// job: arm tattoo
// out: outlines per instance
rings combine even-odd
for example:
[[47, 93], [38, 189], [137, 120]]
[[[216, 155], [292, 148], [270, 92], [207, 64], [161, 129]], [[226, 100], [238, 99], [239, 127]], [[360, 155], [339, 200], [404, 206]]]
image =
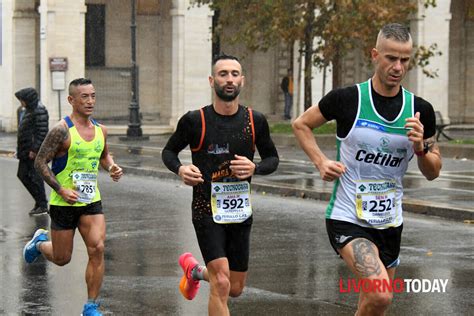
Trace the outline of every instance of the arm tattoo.
[[379, 275], [381, 272], [381, 268], [379, 264], [376, 252], [374, 250], [375, 245], [371, 242], [367, 240], [362, 238], [358, 238], [353, 241], [352, 246], [353, 249], [355, 262], [354, 263], [356, 271], [363, 277], [368, 277], [374, 275]]
[[48, 133], [37, 155], [35, 162], [35, 167], [38, 172], [44, 180], [50, 187], [56, 191], [58, 191], [61, 187], [51, 169], [49, 168], [48, 163], [50, 161], [55, 157], [68, 137], [68, 129], [64, 126], [62, 124], [58, 124]]

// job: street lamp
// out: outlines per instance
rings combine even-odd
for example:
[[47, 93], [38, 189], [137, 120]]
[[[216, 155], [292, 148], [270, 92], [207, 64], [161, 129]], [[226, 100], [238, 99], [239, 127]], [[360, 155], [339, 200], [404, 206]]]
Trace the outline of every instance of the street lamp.
[[131, 0], [131, 4], [132, 8], [131, 13], [131, 76], [131, 102], [129, 108], [129, 122], [127, 132], [127, 139], [148, 139], [148, 136], [143, 136], [141, 125], [140, 115], [139, 108], [139, 104], [137, 99], [138, 91], [137, 69], [136, 60], [136, 11], [135, 0]]

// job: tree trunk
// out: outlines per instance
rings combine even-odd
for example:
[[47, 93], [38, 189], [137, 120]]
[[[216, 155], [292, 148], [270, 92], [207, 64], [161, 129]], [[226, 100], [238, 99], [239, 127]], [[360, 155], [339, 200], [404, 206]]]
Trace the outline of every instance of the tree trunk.
[[308, 4], [306, 15], [305, 38], [305, 62], [304, 85], [304, 106], [305, 110], [312, 106], [312, 88], [311, 84], [312, 78], [312, 67], [313, 59], [312, 61], [313, 51], [314, 28], [313, 24], [315, 19], [314, 11], [315, 9], [315, 5], [311, 0]]
[[212, 60], [221, 53], [221, 42], [219, 34], [216, 31], [219, 21], [221, 11], [220, 9], [216, 9], [212, 18], [212, 53], [211, 60]]
[[[332, 79], [332, 89], [335, 89], [340, 87], [341, 83], [341, 60], [340, 49], [338, 44], [336, 44], [335, 51], [335, 55], [332, 61], [333, 74]], [[334, 13], [337, 15], [339, 10], [339, 6], [337, 1], [334, 1], [333, 6]]]
[[322, 89], [322, 96], [325, 96], [326, 92], [326, 88], [327, 72], [327, 65], [325, 64], [323, 68], [323, 72]]
[[341, 87], [342, 82], [341, 81], [341, 59], [339, 53], [336, 53], [336, 54], [332, 62], [333, 69], [332, 84], [332, 89], [335, 89]]
[[304, 81], [304, 109], [306, 110], [310, 107], [312, 106], [312, 87], [311, 83], [312, 79], [312, 53], [305, 50], [305, 60]]

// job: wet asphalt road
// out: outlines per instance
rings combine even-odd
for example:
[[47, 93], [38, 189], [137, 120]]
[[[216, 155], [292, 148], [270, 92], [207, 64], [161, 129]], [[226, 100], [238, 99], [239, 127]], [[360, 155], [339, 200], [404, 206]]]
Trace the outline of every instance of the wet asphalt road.
[[[190, 217], [191, 189], [176, 181], [127, 175], [117, 184], [102, 174], [100, 180], [107, 222], [106, 271], [101, 296], [104, 315], [206, 315], [209, 286], [204, 282], [195, 300], [187, 301], [182, 298], [177, 287], [181, 274], [177, 259], [182, 252], [190, 251], [200, 256]], [[232, 315], [353, 315], [357, 301], [357, 295], [353, 293], [340, 293], [339, 280], [347, 280], [352, 276], [341, 260], [337, 258], [328, 242], [324, 225], [325, 202], [282, 197], [257, 193], [253, 199], [255, 215], [252, 237], [250, 266], [247, 287], [240, 298], [231, 300], [230, 307]], [[75, 248], [71, 263], [64, 267], [57, 267], [41, 258], [33, 264], [27, 266], [21, 257], [22, 248], [36, 228], [48, 226], [48, 216], [30, 217], [26, 214], [34, 202], [16, 177], [17, 160], [0, 157], [1, 218], [0, 235], [1, 297], [0, 314], [13, 315], [79, 315], [86, 298], [84, 271], [87, 260], [85, 248], [78, 233], [75, 239]], [[472, 300], [474, 293], [474, 225], [409, 214], [405, 214], [405, 223], [401, 257], [402, 263], [395, 276], [404, 279], [449, 279], [446, 293], [397, 293], [388, 315], [470, 315], [474, 307]]]
[[[459, 208], [472, 212], [473, 208], [472, 204], [474, 193], [474, 160], [466, 159], [456, 159], [444, 157], [442, 170], [440, 176], [435, 181], [427, 181], [418, 169], [416, 161], [412, 161], [406, 174], [403, 179], [405, 210], [411, 211], [409, 201], [419, 206], [433, 206], [450, 210], [454, 208]], [[324, 193], [327, 197], [331, 194], [333, 187], [333, 182], [325, 182], [320, 179], [319, 173], [301, 149], [289, 146], [279, 146], [280, 163], [277, 171], [272, 174], [263, 177], [259, 176], [254, 177], [254, 183], [273, 186], [278, 188], [283, 195], [296, 195], [292, 193], [295, 189]], [[157, 171], [168, 175], [169, 172], [160, 159], [163, 146], [167, 139], [163, 136], [155, 136], [151, 142], [121, 142], [116, 138], [111, 139], [110, 149], [120, 163], [129, 167]], [[183, 163], [191, 163], [191, 153], [187, 149], [180, 152], [180, 158]], [[332, 149], [325, 149], [326, 155], [333, 160], [336, 156], [336, 151]], [[471, 219], [471, 215], [457, 216], [457, 219]], [[438, 214], [443, 217], [454, 218], [450, 215]], [[425, 213], [434, 214], [433, 209]]]

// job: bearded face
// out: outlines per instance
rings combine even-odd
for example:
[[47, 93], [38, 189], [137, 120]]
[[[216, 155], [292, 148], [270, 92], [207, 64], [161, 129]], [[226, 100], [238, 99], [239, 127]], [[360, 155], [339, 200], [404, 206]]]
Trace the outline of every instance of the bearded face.
[[216, 97], [221, 100], [225, 102], [231, 102], [237, 99], [244, 84], [244, 77], [242, 74], [242, 69], [240, 64], [237, 60], [225, 59], [217, 61], [213, 68], [213, 75], [209, 77], [209, 81], [214, 91]]
[[214, 84], [214, 88], [217, 96], [221, 99], [226, 102], [228, 102], [232, 101], [237, 98], [237, 97], [240, 93], [241, 88], [241, 84], [227, 84], [219, 85], [215, 80]]

